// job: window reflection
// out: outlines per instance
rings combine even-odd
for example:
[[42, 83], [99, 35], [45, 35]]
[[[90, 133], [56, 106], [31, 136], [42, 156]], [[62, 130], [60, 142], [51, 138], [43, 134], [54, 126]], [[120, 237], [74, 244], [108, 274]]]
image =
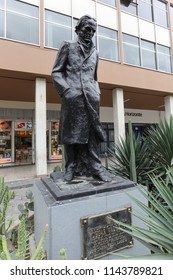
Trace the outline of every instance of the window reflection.
[[33, 44], [39, 44], [39, 8], [33, 5], [28, 4], [20, 1], [12, 0], [6, 0], [6, 10], [4, 5], [5, 1], [0, 1], [0, 9], [1, 9], [3, 6], [4, 10], [0, 10], [0, 35], [2, 37]]
[[47, 10], [45, 10], [45, 46], [49, 47], [58, 48], [59, 48], [62, 42], [63, 41], [72, 39], [72, 32], [71, 27], [72, 29], [71, 22], [71, 17], [67, 16], [57, 13]]
[[155, 45], [154, 43], [143, 40], [141, 40], [141, 44], [142, 60], [142, 66], [149, 68], [156, 69], [156, 60]]
[[105, 58], [117, 61], [119, 60], [118, 40], [118, 32], [114, 30], [100, 26], [98, 28], [99, 50], [99, 56]]
[[139, 39], [136, 37], [125, 34], [123, 34], [123, 42], [124, 58], [124, 62], [129, 64], [136, 65], [140, 65], [140, 60], [139, 43]]

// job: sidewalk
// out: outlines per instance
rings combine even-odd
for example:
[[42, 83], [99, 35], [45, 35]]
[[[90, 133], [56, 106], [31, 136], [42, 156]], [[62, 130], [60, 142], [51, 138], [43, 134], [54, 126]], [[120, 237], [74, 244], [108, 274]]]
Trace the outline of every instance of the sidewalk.
[[[36, 174], [35, 165], [19, 165], [17, 166], [12, 166], [4, 167], [0, 168], [0, 177], [4, 177], [4, 179], [5, 183], [9, 182], [13, 182], [18, 181], [32, 179], [36, 178]], [[48, 163], [48, 175], [52, 172], [53, 172], [54, 167], [62, 163]], [[19, 184], [20, 186], [20, 183]]]
[[[0, 168], [0, 177], [4, 177], [5, 185], [9, 187], [10, 189], [14, 191], [15, 197], [11, 200], [9, 210], [8, 208], [7, 220], [9, 216], [9, 218], [13, 218], [14, 222], [14, 226], [15, 225], [19, 222], [19, 216], [20, 212], [18, 209], [18, 205], [22, 203], [23, 204], [28, 200], [26, 197], [26, 191], [29, 190], [33, 191], [33, 187], [37, 179], [38, 181], [39, 179], [40, 178], [36, 178], [35, 167], [35, 165], [29, 165], [25, 166], [21, 165], [22, 166], [12, 166]], [[53, 172], [54, 167], [59, 163], [49, 163], [48, 166], [48, 175], [52, 172]]]

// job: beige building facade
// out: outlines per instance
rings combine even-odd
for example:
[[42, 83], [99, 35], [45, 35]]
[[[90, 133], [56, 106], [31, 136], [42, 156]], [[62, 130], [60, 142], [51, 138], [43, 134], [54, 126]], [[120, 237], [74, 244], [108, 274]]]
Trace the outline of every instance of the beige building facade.
[[[173, 113], [173, 70], [172, 66], [173, 46], [173, 0], [168, 1], [152, 0], [135, 0], [128, 5], [126, 0], [65, 0], [61, 1], [51, 0], [27, 0], [23, 1], [9, 0], [0, 0], [0, 7], [0, 135], [0, 166], [5, 166], [13, 164], [35, 164], [37, 177], [47, 174], [47, 161], [56, 161], [61, 160], [62, 150], [57, 141], [60, 106], [61, 101], [52, 83], [51, 74], [52, 67], [59, 47], [62, 41], [75, 39], [74, 27], [77, 20], [84, 14], [89, 14], [97, 19], [97, 31], [94, 40], [100, 55], [98, 73], [98, 79], [101, 91], [100, 117], [106, 132], [106, 145], [112, 145], [113, 141], [118, 142], [120, 136], [125, 136], [126, 124], [130, 119], [134, 125], [134, 129], [142, 131], [143, 127], [167, 118]], [[105, 143], [100, 149], [104, 152]]]

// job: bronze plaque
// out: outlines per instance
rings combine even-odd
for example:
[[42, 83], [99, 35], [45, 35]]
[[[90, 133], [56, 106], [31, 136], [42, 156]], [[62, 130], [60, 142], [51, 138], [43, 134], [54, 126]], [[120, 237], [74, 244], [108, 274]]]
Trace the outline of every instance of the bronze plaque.
[[131, 207], [125, 208], [117, 211], [105, 213], [100, 215], [81, 218], [82, 233], [83, 239], [83, 259], [96, 259], [116, 251], [129, 247], [133, 247], [133, 241], [132, 237], [128, 234], [124, 232], [119, 229], [117, 224], [109, 218], [109, 217], [131, 225]]

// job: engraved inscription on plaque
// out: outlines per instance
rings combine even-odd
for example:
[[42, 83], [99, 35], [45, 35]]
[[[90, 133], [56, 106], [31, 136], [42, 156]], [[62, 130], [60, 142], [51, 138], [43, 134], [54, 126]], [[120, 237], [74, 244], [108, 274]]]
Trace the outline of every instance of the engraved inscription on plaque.
[[121, 250], [125, 248], [133, 246], [133, 241], [132, 237], [128, 234], [124, 232], [119, 229], [117, 224], [109, 218], [115, 219], [128, 224], [131, 224], [131, 207], [125, 208], [117, 211], [105, 213], [100, 215], [81, 218], [82, 233], [83, 239], [83, 259], [96, 259], [116, 251]]

